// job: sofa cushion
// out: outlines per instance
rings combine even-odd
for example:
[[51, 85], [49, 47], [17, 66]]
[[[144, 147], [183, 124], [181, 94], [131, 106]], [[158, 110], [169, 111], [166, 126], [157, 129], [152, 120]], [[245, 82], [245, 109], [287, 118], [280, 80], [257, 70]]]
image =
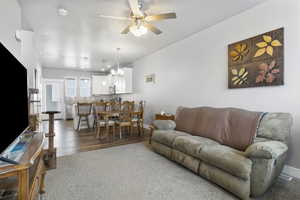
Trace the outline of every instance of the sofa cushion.
[[172, 148], [173, 147], [173, 143], [176, 137], [181, 136], [186, 136], [190, 134], [188, 134], [183, 132], [172, 130], [156, 130], [153, 132], [152, 139], [153, 140], [157, 142], [165, 145]]
[[155, 120], [153, 123], [153, 124], [155, 127], [156, 128], [160, 130], [174, 130], [176, 126], [175, 122], [172, 120]]
[[172, 148], [171, 148], [167, 146], [154, 141], [153, 140], [151, 144], [154, 151], [170, 159], [172, 159]]
[[199, 170], [199, 175], [213, 182], [231, 192], [237, 196], [244, 200], [250, 200], [249, 195], [250, 197], [250, 180], [244, 180], [235, 176], [233, 176], [225, 171], [210, 165], [202, 162], [200, 165]]
[[176, 150], [172, 149], [172, 160], [173, 160], [189, 169], [196, 173], [198, 173], [199, 166], [200, 164], [200, 160], [191, 156]]
[[220, 144], [210, 139], [198, 136], [193, 136], [189, 135], [191, 136], [180, 136], [176, 138], [173, 144], [173, 148], [187, 154], [195, 157], [199, 157], [199, 152], [203, 146], [204, 147], [206, 145], [218, 145]]
[[191, 135], [204, 137], [209, 138], [222, 144], [240, 150], [244, 151], [248, 146], [252, 144], [253, 140], [255, 137], [257, 129], [262, 113], [260, 112], [255, 112], [234, 108], [215, 108], [209, 107], [187, 108], [181, 108], [177, 113], [175, 121], [176, 123], [176, 130], [186, 132], [191, 134]]
[[254, 158], [273, 159], [277, 159], [278, 157], [288, 151], [288, 147], [285, 143], [277, 141], [266, 141], [264, 142], [259, 142], [255, 143], [248, 147], [246, 151], [245, 152], [245, 156], [249, 157], [250, 158]]
[[271, 141], [269, 139], [260, 137], [255, 137], [253, 143], [254, 144], [258, 142], [262, 142]]
[[205, 145], [201, 150], [199, 153], [200, 159], [209, 164], [216, 167], [221, 169], [237, 177], [241, 178], [245, 180], [248, 180], [250, 176], [252, 164], [251, 160], [242, 155], [244, 153], [223, 145]]
[[291, 114], [287, 113], [268, 113], [263, 116], [263, 117], [261, 121], [257, 132], [257, 136], [267, 138], [273, 140], [278, 140], [287, 143], [290, 135], [290, 131], [292, 124], [292, 118]]

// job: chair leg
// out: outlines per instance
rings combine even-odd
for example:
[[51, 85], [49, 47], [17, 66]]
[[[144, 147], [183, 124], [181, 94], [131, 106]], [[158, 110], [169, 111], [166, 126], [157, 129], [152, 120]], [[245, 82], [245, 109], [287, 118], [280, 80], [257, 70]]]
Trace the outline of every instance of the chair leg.
[[110, 131], [111, 126], [108, 126], [108, 136], [110, 139], [110, 141], [113, 141], [113, 139], [111, 135], [111, 129]]
[[138, 136], [141, 136], [141, 129], [140, 122], [137, 122]]
[[94, 118], [93, 125], [93, 129], [95, 129], [96, 125], [96, 120]]
[[113, 131], [112, 129], [113, 133], [113, 141], [115, 138], [115, 125], [113, 126], [112, 127]]
[[119, 129], [120, 139], [122, 138], [122, 127], [120, 125]]
[[111, 126], [111, 130], [112, 140], [113, 142], [115, 140], [114, 133], [114, 126]]
[[90, 129], [90, 126], [88, 116], [86, 116], [86, 118], [88, 129]]
[[79, 131], [81, 120], [81, 116], [79, 116], [79, 118], [77, 126], [77, 131]]
[[107, 137], [110, 142], [111, 137], [110, 139], [110, 134], [109, 127], [110, 126], [106, 125], [106, 130], [105, 128], [106, 134], [106, 139]]
[[96, 138], [99, 139], [100, 135], [100, 129], [102, 128], [97, 126], [96, 131]]

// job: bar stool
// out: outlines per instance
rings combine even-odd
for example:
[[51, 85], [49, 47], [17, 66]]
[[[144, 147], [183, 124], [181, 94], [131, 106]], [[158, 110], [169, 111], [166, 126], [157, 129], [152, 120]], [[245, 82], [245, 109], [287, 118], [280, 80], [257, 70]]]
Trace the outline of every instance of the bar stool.
[[90, 129], [89, 118], [90, 114], [91, 116], [92, 104], [90, 103], [77, 103], [77, 114], [79, 118], [78, 123], [77, 129], [79, 132], [80, 126], [82, 121], [85, 121], [87, 123], [88, 129]]

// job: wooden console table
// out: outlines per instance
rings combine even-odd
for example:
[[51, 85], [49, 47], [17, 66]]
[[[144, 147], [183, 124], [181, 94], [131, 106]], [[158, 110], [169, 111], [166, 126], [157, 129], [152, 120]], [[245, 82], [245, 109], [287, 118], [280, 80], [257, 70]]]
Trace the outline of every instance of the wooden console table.
[[29, 143], [27, 144], [26, 149], [19, 162], [19, 165], [0, 165], [0, 189], [13, 190], [17, 191], [18, 195], [18, 200], [37, 200], [39, 195], [40, 194], [44, 193], [44, 185], [45, 169], [43, 156], [44, 156], [43, 146], [44, 144], [45, 138], [43, 133], [37, 133], [33, 135]]

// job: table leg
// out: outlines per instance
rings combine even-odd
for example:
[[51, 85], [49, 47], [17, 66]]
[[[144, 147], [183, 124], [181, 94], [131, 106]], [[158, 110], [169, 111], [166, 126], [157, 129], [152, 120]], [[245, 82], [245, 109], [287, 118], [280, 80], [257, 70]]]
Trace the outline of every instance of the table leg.
[[29, 174], [28, 169], [24, 169], [19, 172], [19, 178], [18, 182], [19, 186], [19, 190], [18, 199], [21, 200], [27, 200], [30, 198], [28, 197], [29, 191]]

